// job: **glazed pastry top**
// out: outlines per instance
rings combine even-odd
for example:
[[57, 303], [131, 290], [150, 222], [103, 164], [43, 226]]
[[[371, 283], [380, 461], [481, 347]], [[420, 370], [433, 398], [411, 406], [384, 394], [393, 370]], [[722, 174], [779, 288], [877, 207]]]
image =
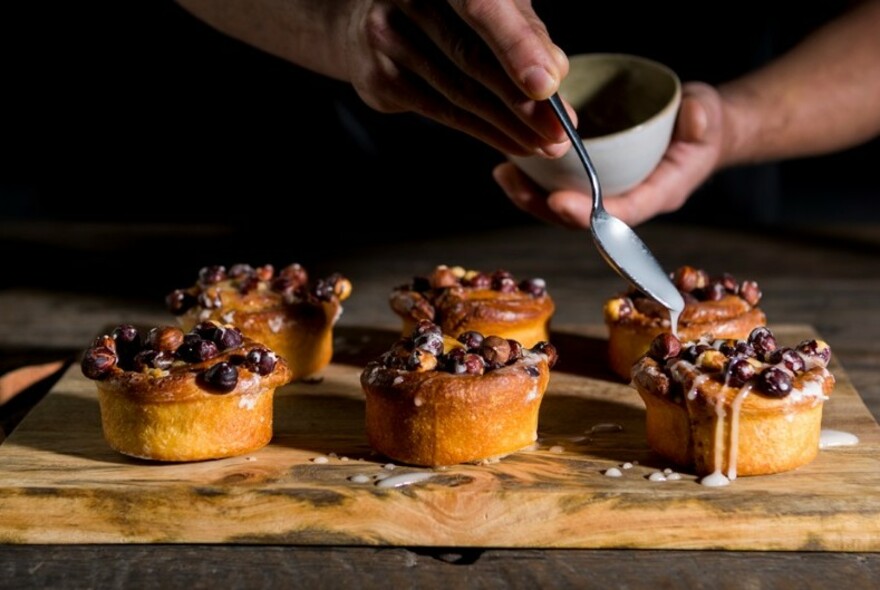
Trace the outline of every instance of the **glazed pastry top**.
[[795, 347], [780, 347], [773, 333], [767, 327], [758, 327], [751, 332], [748, 338], [739, 340], [702, 338], [698, 340], [684, 343], [670, 333], [659, 334], [653, 341], [649, 352], [634, 365], [632, 373], [633, 381], [638, 387], [655, 395], [666, 396], [679, 403], [688, 403], [698, 398], [713, 400], [721, 396], [732, 399], [745, 390], [757, 394], [749, 397], [759, 407], [770, 407], [782, 404], [795, 405], [803, 403], [813, 404], [825, 399], [834, 387], [834, 377], [827, 368], [831, 355], [831, 349], [825, 341], [815, 339], [802, 341]]
[[265, 388], [274, 388], [285, 384], [290, 380], [291, 374], [286, 361], [264, 346], [242, 335], [237, 328], [212, 321], [197, 324], [188, 334], [173, 326], [154, 327], [143, 335], [135, 326], [124, 324], [115, 327], [111, 333], [97, 337], [85, 352], [81, 361], [81, 370], [87, 378], [100, 382], [103, 389], [117, 391], [138, 399], [155, 402], [176, 401], [230, 393], [253, 394]]
[[456, 332], [456, 326], [462, 326], [469, 320], [475, 319], [493, 322], [532, 318], [545, 318], [554, 311], [553, 301], [548, 293], [545, 281], [540, 278], [529, 278], [518, 281], [512, 274], [504, 270], [498, 270], [491, 274], [462, 268], [438, 265], [429, 276], [417, 276], [409, 283], [394, 288], [390, 298], [391, 307], [398, 315], [416, 320], [429, 320], [443, 327], [448, 333]]
[[[713, 278], [706, 271], [689, 266], [681, 266], [671, 276], [673, 282], [682, 294], [685, 302], [685, 307], [679, 319], [679, 325], [700, 324], [714, 322], [722, 322], [749, 315], [763, 323], [764, 315], [759, 309], [762, 293], [756, 281], [738, 281], [729, 272]], [[647, 324], [656, 324], [668, 319], [668, 309], [637, 290], [630, 290], [607, 301], [604, 307], [605, 321]]]
[[173, 290], [166, 298], [167, 309], [177, 316], [197, 310], [205, 315], [205, 320], [211, 313], [221, 309], [225, 312], [256, 312], [293, 305], [331, 303], [338, 303], [348, 298], [352, 289], [350, 281], [338, 273], [310, 282], [307, 271], [299, 264], [293, 263], [276, 272], [272, 265], [253, 267], [247, 264], [236, 264], [228, 269], [223, 266], [209, 266], [201, 269], [196, 284], [189, 288]]
[[491, 335], [487, 336], [475, 331], [464, 332], [456, 339], [443, 335], [439, 326], [423, 319], [415, 328], [410, 337], [399, 339], [386, 353], [368, 364], [363, 373], [366, 383], [379, 385], [400, 384], [405, 378], [425, 381], [443, 374], [473, 379], [487, 374], [521, 372], [532, 377], [538, 377], [540, 363], [552, 368], [558, 357], [555, 347], [548, 342], [540, 342], [530, 349], [523, 347], [518, 341]]

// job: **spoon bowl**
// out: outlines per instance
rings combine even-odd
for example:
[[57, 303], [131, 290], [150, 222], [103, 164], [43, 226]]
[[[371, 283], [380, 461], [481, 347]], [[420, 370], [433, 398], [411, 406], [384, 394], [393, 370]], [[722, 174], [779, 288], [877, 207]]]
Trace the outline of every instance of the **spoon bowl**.
[[564, 107], [558, 94], [555, 94], [548, 100], [564, 128], [588, 175], [592, 191], [591, 233], [595, 244], [601, 255], [612, 268], [633, 286], [666, 307], [670, 312], [673, 332], [676, 331], [678, 314], [684, 309], [684, 301], [680, 293], [648, 248], [632, 229], [626, 223], [606, 211], [603, 204], [601, 188], [597, 173], [575, 128]]

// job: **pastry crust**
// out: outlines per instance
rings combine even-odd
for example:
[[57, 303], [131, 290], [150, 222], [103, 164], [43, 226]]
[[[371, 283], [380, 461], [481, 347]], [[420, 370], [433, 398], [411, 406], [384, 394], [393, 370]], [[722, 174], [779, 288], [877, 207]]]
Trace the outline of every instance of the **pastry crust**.
[[[803, 361], [792, 369], [777, 357], [759, 353], [752, 357], [738, 353], [725, 354], [719, 351], [720, 342], [727, 342], [732, 347], [736, 341], [704, 338], [684, 345], [682, 353], [668, 358], [650, 352], [636, 363], [632, 370], [632, 382], [646, 406], [646, 431], [649, 446], [661, 456], [679, 465], [692, 467], [698, 475], [732, 479], [738, 476], [762, 475], [788, 471], [811, 462], [818, 454], [823, 404], [834, 389], [835, 379], [826, 366], [831, 351], [825, 342], [817, 341], [801, 342], [794, 353]], [[784, 372], [790, 384], [788, 392], [764, 392], [760, 374], [770, 368]], [[731, 361], [749, 363], [754, 374], [745, 381], [732, 376]], [[693, 359], [693, 346], [708, 347]]]
[[493, 334], [516, 340], [528, 348], [549, 339], [550, 321], [556, 308], [541, 279], [527, 279], [518, 283], [510, 274], [502, 270], [490, 275], [477, 271], [440, 265], [427, 277], [417, 277], [413, 282], [393, 289], [390, 298], [391, 309], [403, 319], [402, 335], [408, 335], [420, 320], [429, 320], [440, 326], [444, 333], [455, 337], [467, 331], [475, 331], [484, 334]]
[[[680, 267], [672, 276], [684, 297], [686, 305], [678, 320], [677, 335], [682, 341], [696, 340], [702, 337], [713, 337], [721, 339], [744, 339], [754, 328], [767, 325], [766, 315], [758, 305], [761, 295], [754, 281], [738, 283], [728, 275], [712, 279], [704, 271], [688, 267]], [[603, 315], [608, 331], [608, 360], [610, 368], [623, 379], [628, 380], [634, 363], [645, 354], [654, 338], [661, 333], [672, 333], [668, 309], [638, 292], [631, 291], [606, 300], [603, 310]], [[680, 277], [702, 277], [688, 281]], [[715, 290], [712, 285], [720, 286]]]
[[[113, 339], [105, 335], [86, 351], [83, 361], [83, 372], [96, 381], [103, 433], [109, 445], [119, 453], [143, 459], [172, 462], [207, 460], [235, 456], [257, 450], [268, 444], [273, 434], [273, 397], [276, 388], [289, 382], [291, 374], [285, 361], [254, 340], [243, 338], [239, 346], [227, 349], [204, 361], [190, 362], [177, 358], [166, 368], [130, 366], [131, 358], [126, 361], [119, 354], [111, 367], [98, 376], [89, 364], [101, 350], [116, 352], [111, 343]], [[207, 376], [210, 369], [222, 363], [235, 368], [234, 387], [218, 389]], [[262, 370], [252, 366], [247, 360], [252, 350], [273, 359]]]
[[[333, 328], [342, 312], [342, 303], [351, 293], [351, 282], [336, 273], [313, 284], [309, 283], [304, 268], [294, 264], [276, 274], [271, 267], [248, 268], [236, 275], [230, 270], [215, 273], [214, 277], [223, 277], [213, 282], [202, 279], [194, 286], [185, 290], [177, 290], [168, 296], [169, 309], [177, 315], [182, 328], [187, 331], [200, 322], [209, 320], [236, 325], [247, 337], [262, 343], [286, 359], [294, 380], [312, 377], [319, 373], [330, 363], [333, 353]], [[176, 304], [183, 299], [190, 302], [189, 306]]]
[[[555, 360], [555, 349], [543, 342], [534, 349], [523, 349], [521, 357], [500, 367], [476, 374], [460, 374], [441, 367], [448, 362], [440, 355], [437, 368], [427, 369], [423, 366], [412, 370], [389, 364], [388, 355], [368, 364], [360, 376], [366, 402], [366, 431], [369, 443], [374, 450], [396, 461], [413, 465], [434, 467], [492, 461], [528, 447], [536, 441], [539, 411], [549, 380], [550, 367]], [[389, 355], [406, 354], [412, 351], [411, 340], [405, 339]], [[447, 344], [446, 351], [462, 346]]]

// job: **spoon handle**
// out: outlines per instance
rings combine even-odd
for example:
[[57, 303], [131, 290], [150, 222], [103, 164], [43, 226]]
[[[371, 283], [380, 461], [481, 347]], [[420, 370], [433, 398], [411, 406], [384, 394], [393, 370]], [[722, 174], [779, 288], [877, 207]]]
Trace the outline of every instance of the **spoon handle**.
[[592, 192], [593, 210], [598, 211], [603, 209], [601, 189], [596, 170], [573, 124], [566, 111], [559, 95], [555, 93], [548, 99], [561, 123], [573, 146], [585, 168], [591, 185]]

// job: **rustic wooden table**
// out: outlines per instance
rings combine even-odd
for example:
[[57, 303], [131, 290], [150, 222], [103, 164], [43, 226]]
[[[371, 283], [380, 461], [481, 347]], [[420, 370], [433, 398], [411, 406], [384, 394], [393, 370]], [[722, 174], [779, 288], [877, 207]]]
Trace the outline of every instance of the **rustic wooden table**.
[[[435, 586], [495, 588], [522, 587], [823, 587], [841, 583], [853, 588], [872, 587], [880, 577], [880, 553], [782, 551], [604, 550], [247, 545], [141, 544], [37, 545], [7, 543], [0, 546], [0, 577], [8, 587], [255, 587], [301, 585], [307, 587], [412, 587]], [[53, 385], [61, 367], [73, 362], [95, 333], [118, 322], [163, 323], [168, 318], [156, 294], [189, 282], [195, 270], [188, 267], [163, 276], [160, 263], [142, 258], [141, 244], [156, 240], [191, 239], [166, 228], [131, 229], [94, 228], [88, 232], [4, 225], [4, 246], [42, 244], [57, 266], [24, 285], [8, 279], [0, 292], [0, 416], [0, 441]], [[638, 229], [641, 236], [668, 269], [686, 263], [759, 281], [764, 294], [763, 306], [772, 324], [808, 324], [832, 344], [835, 355], [876, 420], [880, 411], [880, 228], [866, 227], [816, 231], [744, 231], [653, 222]], [[216, 260], [207, 253], [205, 263], [304, 261], [321, 271], [339, 270], [350, 278], [356, 289], [340, 321], [340, 326], [398, 327], [386, 303], [389, 288], [442, 262], [484, 269], [506, 268], [517, 275], [545, 277], [557, 302], [556, 325], [600, 326], [602, 301], [625, 286], [592, 248], [588, 235], [537, 225], [386, 245], [348, 245], [318, 260], [312, 253], [267, 252], [255, 260]], [[122, 259], [134, 272], [101, 288], [100, 276]], [[16, 368], [45, 366], [44, 372], [18, 373]], [[130, 245], [107, 248], [124, 234]], [[205, 228], [197, 238], [222, 237]]]

